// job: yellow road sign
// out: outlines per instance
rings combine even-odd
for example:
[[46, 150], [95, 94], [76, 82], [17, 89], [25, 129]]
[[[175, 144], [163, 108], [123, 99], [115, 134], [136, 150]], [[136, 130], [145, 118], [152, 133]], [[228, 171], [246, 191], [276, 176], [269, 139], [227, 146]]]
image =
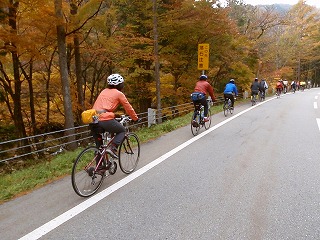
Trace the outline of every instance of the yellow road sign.
[[209, 66], [209, 44], [198, 44], [198, 70], [208, 70]]

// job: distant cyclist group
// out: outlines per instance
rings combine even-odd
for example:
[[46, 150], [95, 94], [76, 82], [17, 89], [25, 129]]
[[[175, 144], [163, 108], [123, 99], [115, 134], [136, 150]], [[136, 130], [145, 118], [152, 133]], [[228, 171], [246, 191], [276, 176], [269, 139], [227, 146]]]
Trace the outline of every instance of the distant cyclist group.
[[290, 85], [289, 86], [289, 82], [285, 79], [283, 80], [281, 79], [277, 81], [276, 86], [276, 93], [277, 97], [279, 97], [281, 93], [286, 93], [291, 89], [292, 92], [295, 93], [295, 91], [300, 90], [300, 91], [304, 91], [305, 88], [311, 88], [311, 81], [306, 82], [304, 81], [292, 81]]
[[[195, 108], [195, 112], [199, 110], [199, 106], [203, 105], [204, 109], [204, 117], [199, 119], [204, 123], [209, 121], [208, 112], [208, 101], [207, 96], [211, 97], [212, 101], [215, 101], [214, 91], [212, 86], [208, 81], [208, 77], [205, 75], [201, 75], [195, 85], [194, 90], [191, 95], [191, 99], [193, 103]], [[234, 79], [230, 79], [228, 83], [226, 84], [223, 92], [224, 100], [224, 106], [223, 106], [226, 116], [226, 110], [232, 113], [234, 108], [234, 104], [235, 100], [238, 95], [238, 90]], [[269, 86], [266, 79], [261, 79], [255, 78], [250, 87], [251, 91], [251, 101], [253, 106], [259, 98], [262, 102], [265, 98]], [[302, 90], [310, 83], [292, 81], [290, 85], [286, 79], [283, 80], [281, 79], [277, 81], [275, 86], [276, 94], [279, 97], [281, 93], [286, 93], [290, 88], [294, 93], [297, 89]], [[193, 114], [192, 125], [197, 128], [199, 124], [197, 121], [197, 114]]]

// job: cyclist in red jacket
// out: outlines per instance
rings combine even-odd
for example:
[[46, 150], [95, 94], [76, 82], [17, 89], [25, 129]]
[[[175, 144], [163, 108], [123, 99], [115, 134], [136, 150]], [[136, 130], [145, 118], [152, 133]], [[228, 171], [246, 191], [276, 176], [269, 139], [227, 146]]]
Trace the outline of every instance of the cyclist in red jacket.
[[276, 84], [276, 93], [279, 97], [283, 89], [283, 84], [282, 80], [279, 80]]
[[[209, 94], [213, 102], [214, 101], [215, 101], [214, 91], [213, 88], [207, 80], [209, 78], [205, 75], [201, 75], [195, 86], [194, 91], [191, 95], [191, 97], [195, 107], [196, 107], [197, 104], [201, 103], [204, 107], [204, 116], [207, 116], [208, 112], [207, 93]], [[207, 122], [209, 119], [206, 117], [204, 117], [204, 121]]]

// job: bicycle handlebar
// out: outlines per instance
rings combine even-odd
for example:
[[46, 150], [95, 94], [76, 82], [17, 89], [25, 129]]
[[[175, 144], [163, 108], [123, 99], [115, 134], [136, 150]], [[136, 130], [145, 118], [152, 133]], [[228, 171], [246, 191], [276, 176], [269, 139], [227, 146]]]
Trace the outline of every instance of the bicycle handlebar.
[[119, 118], [115, 118], [115, 120], [117, 120], [121, 125], [125, 125], [127, 123], [132, 121], [132, 120], [129, 116], [121, 115], [121, 117]]

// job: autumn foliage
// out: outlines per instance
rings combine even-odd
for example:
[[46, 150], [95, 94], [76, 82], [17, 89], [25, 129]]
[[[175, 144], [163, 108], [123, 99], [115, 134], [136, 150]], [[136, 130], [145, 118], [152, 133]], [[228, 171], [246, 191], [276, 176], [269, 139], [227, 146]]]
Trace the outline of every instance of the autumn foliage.
[[[156, 106], [156, 84], [154, 76], [154, 48], [152, 0], [113, 1], [105, 0], [61, 0], [3, 0], [0, 4], [0, 126], [3, 129], [13, 125], [15, 132], [8, 137], [17, 138], [52, 130], [57, 127], [70, 127], [81, 123], [79, 116], [84, 109], [90, 108], [100, 91], [106, 87], [106, 78], [109, 74], [117, 72], [124, 76], [126, 83], [124, 91], [138, 112], [146, 112], [147, 108]], [[301, 1], [290, 9], [282, 13], [273, 7], [254, 7], [238, 1], [230, 0], [227, 8], [214, 5], [212, 1], [174, 0], [158, 0], [157, 21], [160, 66], [161, 98], [163, 107], [175, 105], [188, 102], [196, 80], [201, 72], [197, 68], [197, 51], [199, 43], [210, 43], [210, 62], [207, 74], [217, 93], [221, 93], [226, 82], [231, 78], [235, 78], [240, 90], [247, 90], [254, 76], [271, 80], [280, 73], [288, 79], [311, 79], [315, 83], [319, 83], [319, 55], [320, 30], [317, 23], [319, 12]], [[63, 14], [59, 17], [56, 10], [59, 5]], [[60, 44], [59, 39], [66, 44], [64, 51]], [[64, 53], [65, 63], [59, 62]]]

